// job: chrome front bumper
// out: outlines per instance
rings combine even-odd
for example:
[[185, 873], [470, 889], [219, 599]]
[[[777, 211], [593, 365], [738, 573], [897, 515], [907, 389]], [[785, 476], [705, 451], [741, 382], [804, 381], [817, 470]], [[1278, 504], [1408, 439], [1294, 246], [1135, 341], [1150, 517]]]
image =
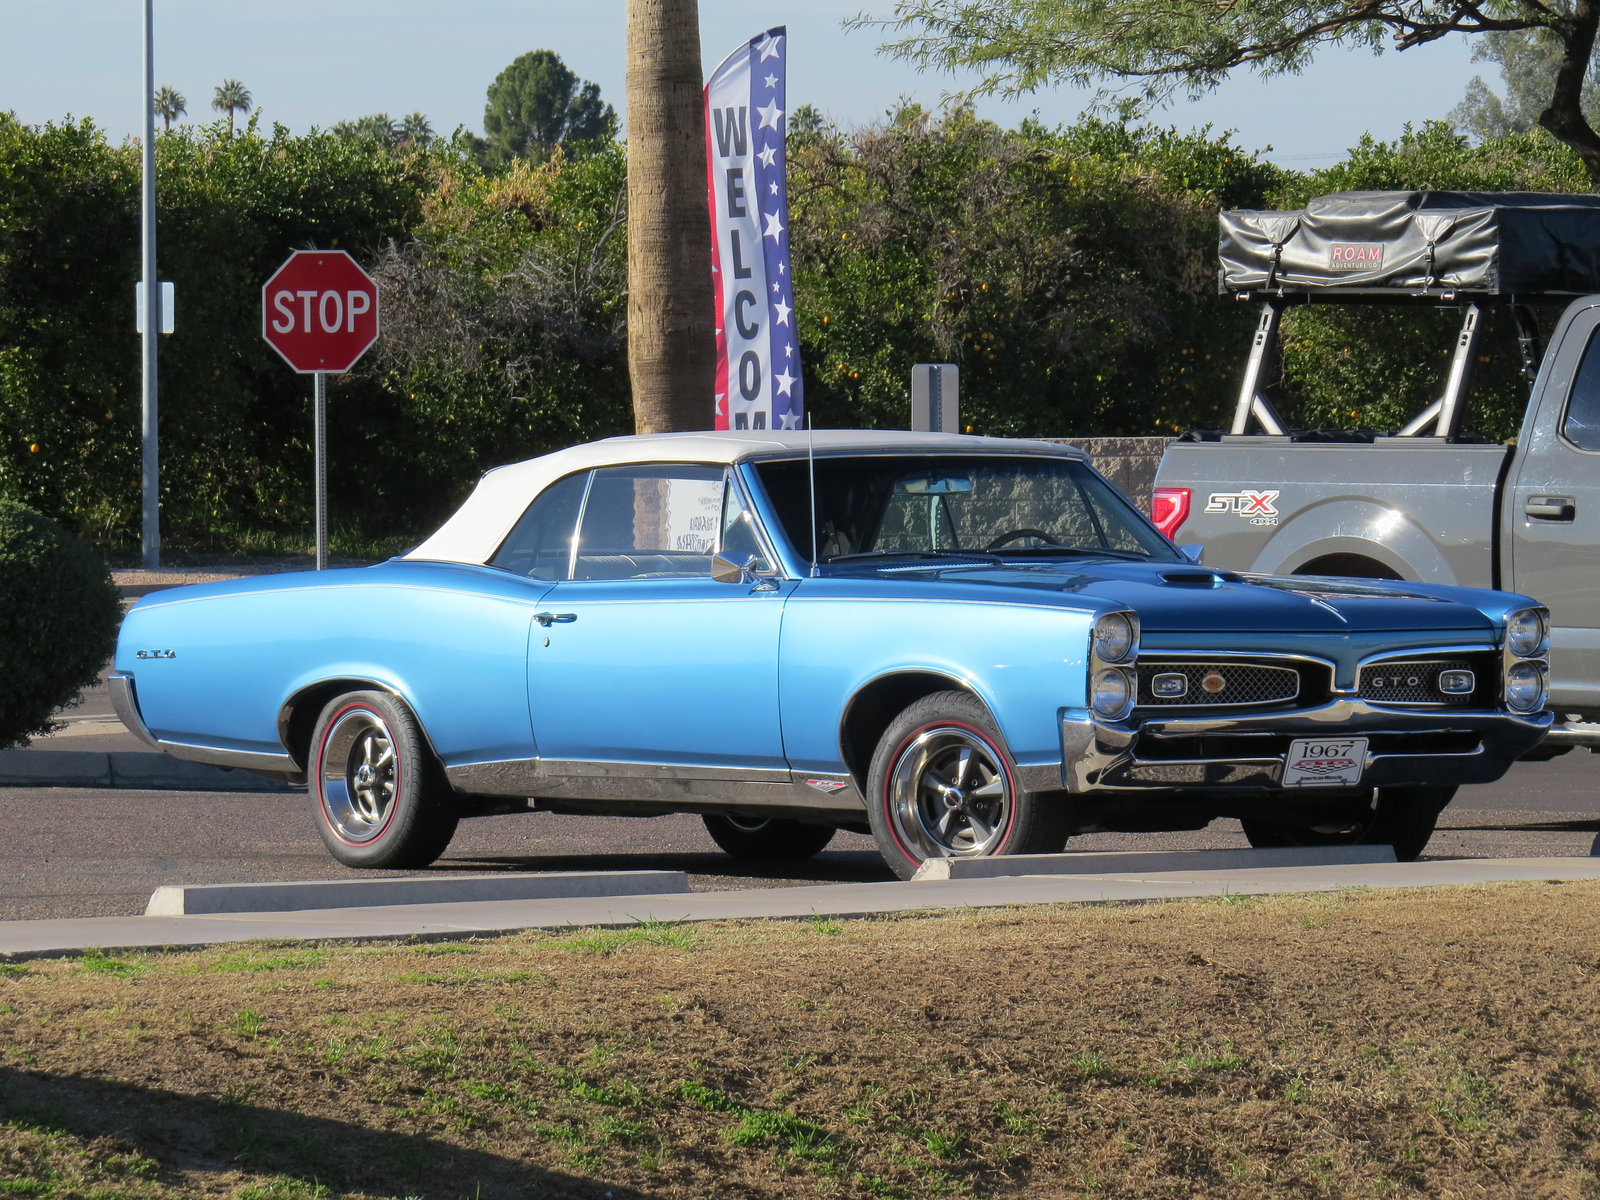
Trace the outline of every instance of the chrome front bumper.
[[1230, 791], [1264, 790], [1313, 791], [1305, 788], [1282, 789], [1284, 758], [1291, 739], [1312, 736], [1369, 738], [1361, 785], [1374, 786], [1492, 782], [1544, 737], [1554, 718], [1550, 711], [1522, 716], [1499, 710], [1412, 710], [1375, 706], [1359, 699], [1337, 699], [1318, 707], [1293, 711], [1211, 717], [1154, 717], [1113, 724], [1067, 719], [1062, 720], [1063, 784], [1071, 792], [1195, 789]]

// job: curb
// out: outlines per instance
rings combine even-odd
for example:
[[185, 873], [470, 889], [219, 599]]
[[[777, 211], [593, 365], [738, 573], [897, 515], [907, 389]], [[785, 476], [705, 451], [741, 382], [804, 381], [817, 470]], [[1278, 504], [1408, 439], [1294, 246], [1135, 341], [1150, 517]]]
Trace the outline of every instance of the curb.
[[163, 753], [130, 751], [119, 752], [59, 751], [13, 749], [0, 751], [0, 787], [71, 787], [254, 792], [280, 792], [301, 790], [297, 786], [244, 772], [177, 759]]

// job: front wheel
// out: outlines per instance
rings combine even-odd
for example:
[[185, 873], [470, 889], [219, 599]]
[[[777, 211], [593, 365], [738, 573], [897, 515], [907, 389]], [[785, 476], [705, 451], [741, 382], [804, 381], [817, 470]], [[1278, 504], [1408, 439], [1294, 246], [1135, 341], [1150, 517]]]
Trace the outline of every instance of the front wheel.
[[1053, 852], [1063, 849], [1066, 839], [1064, 812], [1017, 786], [1015, 765], [995, 723], [985, 707], [966, 692], [936, 692], [911, 705], [892, 722], [876, 748], [869, 777], [869, 822], [883, 858], [898, 876], [908, 880], [927, 859]]
[[707, 832], [720, 848], [735, 859], [797, 861], [814, 857], [830, 843], [837, 831], [834, 827], [778, 818], [753, 818], [729, 815], [709, 814], [702, 817]]
[[320, 836], [333, 856], [347, 866], [365, 868], [414, 868], [428, 865], [443, 853], [456, 829], [459, 814], [449, 805], [449, 790], [413, 715], [401, 700], [382, 692], [368, 691], [343, 694], [325, 707], [313, 734], [308, 772]]
[[1438, 817], [1456, 791], [1455, 786], [1379, 787], [1372, 807], [1366, 814], [1348, 822], [1333, 822], [1312, 826], [1298, 826], [1263, 820], [1242, 820], [1241, 826], [1252, 847], [1355, 845], [1391, 845], [1399, 861], [1415, 861], [1424, 851], [1436, 828]]

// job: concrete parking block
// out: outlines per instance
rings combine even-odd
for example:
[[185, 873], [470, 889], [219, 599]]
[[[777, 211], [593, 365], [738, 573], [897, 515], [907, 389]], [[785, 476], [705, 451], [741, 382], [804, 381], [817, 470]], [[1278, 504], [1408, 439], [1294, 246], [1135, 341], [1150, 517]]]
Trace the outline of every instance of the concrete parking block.
[[675, 869], [613, 872], [568, 872], [435, 876], [205, 885], [170, 885], [157, 888], [147, 906], [145, 916], [192, 916], [222, 914], [273, 913], [386, 906], [522, 900], [684, 894], [690, 892], [686, 873]]
[[1103, 852], [930, 859], [923, 864], [914, 877], [917, 881], [979, 879], [1040, 875], [1141, 874], [1167, 874], [1176, 872], [1360, 865], [1397, 862], [1392, 846], [1385, 845], [1221, 849], [1215, 850]]

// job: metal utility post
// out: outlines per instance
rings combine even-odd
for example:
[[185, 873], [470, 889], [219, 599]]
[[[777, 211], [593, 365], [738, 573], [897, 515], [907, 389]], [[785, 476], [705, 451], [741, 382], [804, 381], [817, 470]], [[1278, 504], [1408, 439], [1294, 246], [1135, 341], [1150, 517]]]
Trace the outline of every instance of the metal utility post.
[[142, 564], [148, 569], [160, 566], [157, 352], [158, 340], [163, 324], [156, 261], [156, 218], [154, 137], [153, 0], [144, 0], [143, 48], [144, 58], [142, 108], [143, 112], [142, 169], [142, 278], [145, 282], [146, 317], [141, 337], [142, 357]]
[[314, 448], [315, 472], [316, 571], [326, 570], [328, 541], [327, 524], [326, 409], [326, 372], [314, 372]]

